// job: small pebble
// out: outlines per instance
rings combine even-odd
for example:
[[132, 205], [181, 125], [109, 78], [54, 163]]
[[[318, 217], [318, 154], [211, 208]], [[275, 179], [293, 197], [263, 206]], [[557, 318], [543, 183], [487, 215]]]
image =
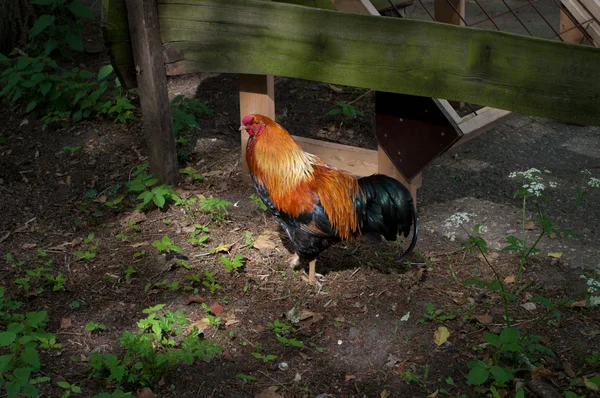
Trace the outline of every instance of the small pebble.
[[279, 362], [278, 368], [283, 371], [287, 371], [289, 369], [289, 365], [285, 362], [281, 362], [280, 364]]

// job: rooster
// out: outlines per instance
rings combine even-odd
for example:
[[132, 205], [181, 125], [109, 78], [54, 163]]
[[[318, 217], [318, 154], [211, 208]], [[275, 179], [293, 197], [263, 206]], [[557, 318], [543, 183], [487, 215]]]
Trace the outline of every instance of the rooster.
[[417, 241], [418, 225], [415, 207], [409, 190], [397, 180], [381, 174], [359, 177], [328, 165], [316, 156], [305, 152], [282, 126], [264, 115], [251, 114], [244, 117], [240, 128], [249, 134], [246, 158], [253, 184], [260, 198], [276, 218], [296, 250], [290, 264], [292, 268], [309, 263], [309, 283], [316, 283], [316, 260], [319, 254], [333, 244], [343, 240], [353, 240], [362, 235], [395, 242], [400, 232], [407, 238], [413, 225], [413, 236], [409, 247], [397, 261], [402, 262], [413, 249]]

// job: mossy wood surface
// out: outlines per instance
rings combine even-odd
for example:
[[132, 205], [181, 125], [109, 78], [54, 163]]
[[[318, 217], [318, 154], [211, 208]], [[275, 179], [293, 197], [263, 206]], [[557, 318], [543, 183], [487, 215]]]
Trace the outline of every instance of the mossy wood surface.
[[[320, 81], [331, 83], [473, 103], [571, 122], [600, 125], [600, 49], [493, 31], [487, 31], [430, 22], [350, 14], [278, 3], [247, 0], [158, 0], [161, 31], [169, 75], [202, 71], [255, 74], [267, 74]], [[126, 28], [119, 22], [113, 22], [111, 9], [123, 0], [103, 0], [109, 3], [106, 27], [108, 37], [119, 51], [113, 54], [116, 68], [122, 68], [121, 75], [130, 75], [130, 59], [116, 39], [127, 40]]]

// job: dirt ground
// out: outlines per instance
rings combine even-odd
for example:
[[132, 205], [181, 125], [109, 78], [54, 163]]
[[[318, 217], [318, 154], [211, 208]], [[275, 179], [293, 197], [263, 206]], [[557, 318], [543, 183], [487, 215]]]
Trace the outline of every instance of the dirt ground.
[[[67, 276], [66, 290], [19, 297], [27, 311], [45, 309], [50, 313], [50, 329], [64, 348], [43, 353], [42, 372], [55, 380], [65, 379], [82, 387], [84, 397], [111, 390], [104, 380], [91, 378], [87, 362], [92, 352], [123, 354], [118, 340], [124, 331], [135, 331], [143, 309], [163, 302], [172, 311], [183, 309], [191, 323], [204, 318], [203, 301], [231, 323], [206, 329], [203, 336], [225, 350], [210, 362], [197, 362], [166, 374], [154, 391], [161, 397], [251, 397], [262, 392], [262, 397], [368, 397], [487, 396], [467, 385], [468, 361], [488, 358], [491, 352], [481, 349], [484, 332], [498, 333], [505, 325], [500, 297], [488, 290], [464, 283], [471, 277], [491, 281], [493, 274], [480, 257], [464, 249], [460, 231], [453, 243], [447, 237], [446, 218], [457, 212], [474, 213], [473, 222], [485, 225], [493, 263], [503, 279], [517, 274], [518, 257], [501, 250], [507, 236], [521, 230], [521, 204], [512, 195], [519, 185], [507, 175], [534, 167], [552, 172], [548, 176], [558, 187], [549, 191], [545, 212], [563, 227], [575, 230], [577, 237], [543, 237], [539, 254], [530, 259], [510, 311], [514, 323], [524, 335], [535, 336], [554, 353], [535, 354], [536, 363], [553, 372], [542, 383], [560, 393], [569, 390], [584, 396], [599, 396], [585, 387], [583, 379], [599, 373], [599, 364], [585, 361], [600, 345], [599, 309], [560, 304], [564, 298], [581, 303], [587, 285], [581, 277], [600, 267], [598, 237], [600, 190], [592, 191], [581, 205], [576, 204], [576, 190], [585, 183], [582, 169], [600, 176], [600, 128], [569, 125], [550, 120], [518, 115], [473, 141], [440, 157], [425, 170], [419, 196], [420, 240], [409, 265], [398, 266], [393, 260], [408, 242], [393, 245], [362, 242], [339, 244], [324, 253], [316, 269], [324, 275], [322, 287], [308, 286], [302, 272], [292, 272], [286, 265], [290, 255], [276, 222], [250, 202], [252, 188], [244, 183], [240, 163], [238, 78], [234, 75], [196, 74], [169, 79], [170, 96], [181, 93], [207, 103], [215, 114], [200, 120], [189, 162], [205, 179], [197, 182], [183, 181], [177, 189], [184, 196], [216, 197], [232, 202], [226, 222], [216, 223], [202, 211], [193, 212], [176, 206], [141, 213], [134, 210], [138, 200], [124, 189], [134, 168], [146, 160], [140, 117], [125, 126], [102, 120], [89, 121], [61, 130], [41, 129], [41, 123], [6, 105], [0, 106], [0, 195], [0, 253], [3, 259], [9, 252], [32, 268], [40, 264], [36, 249], [47, 250], [54, 271]], [[276, 78], [276, 118], [294, 134], [375, 149], [373, 97], [368, 93], [353, 104], [366, 115], [346, 122], [325, 113], [338, 101], [354, 101], [366, 91], [292, 79]], [[267, 323], [285, 319], [290, 309], [306, 312], [294, 335], [305, 347], [297, 348], [281, 345]], [[150, 245], [165, 234], [181, 247], [191, 269], [173, 266], [174, 260], [163, 257]], [[222, 288], [213, 293], [204, 287], [191, 302], [191, 293], [183, 289], [189, 275], [211, 271]], [[72, 253], [91, 232], [100, 241], [95, 259], [80, 261]], [[121, 209], [110, 209], [103, 202], [103, 194], [117, 183], [126, 198]], [[206, 248], [188, 242], [190, 225], [207, 224], [210, 230]], [[218, 257], [232, 257], [242, 253], [246, 264], [242, 271], [227, 273]], [[16, 295], [15, 271], [6, 263], [0, 271], [0, 284]], [[552, 300], [559, 317], [537, 304], [534, 309], [529, 304], [536, 295]], [[425, 316], [428, 303], [453, 319], [426, 321]], [[433, 333], [442, 325], [451, 332], [447, 342], [437, 347]], [[108, 61], [101, 53], [83, 60], [92, 71]], [[278, 358], [266, 363], [250, 355], [259, 349]], [[106, 324], [106, 330], [89, 332], [83, 328], [90, 321]], [[61, 395], [52, 382], [41, 388], [45, 397]], [[211, 254], [209, 249], [227, 243], [230, 253]], [[177, 290], [153, 285], [162, 281], [181, 283]], [[539, 226], [531, 225], [526, 233], [530, 242], [539, 232]], [[128, 282], [123, 271], [130, 266], [137, 271]], [[134, 220], [142, 231], [134, 232], [126, 222]], [[252, 375], [257, 381], [244, 382], [238, 374]], [[67, 146], [82, 148], [71, 155], [62, 148]], [[92, 189], [96, 194], [89, 200], [83, 199]], [[76, 301], [83, 303], [78, 309], [69, 305]], [[146, 256], [133, 256], [145, 249]]]

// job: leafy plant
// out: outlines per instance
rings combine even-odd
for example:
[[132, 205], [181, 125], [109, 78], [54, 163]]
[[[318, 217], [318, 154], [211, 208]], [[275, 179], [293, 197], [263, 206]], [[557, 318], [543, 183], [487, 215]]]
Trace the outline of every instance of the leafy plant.
[[106, 326], [102, 323], [96, 323], [95, 321], [91, 320], [85, 326], [85, 330], [88, 331], [92, 332], [98, 330], [106, 330]]
[[250, 197], [250, 202], [254, 205], [256, 209], [259, 209], [263, 211], [263, 212], [268, 210], [268, 208], [260, 198], [254, 194], [251, 194]]
[[258, 352], [252, 352], [251, 355], [258, 359], [262, 359], [264, 363], [266, 363], [274, 360], [278, 358], [278, 356], [270, 354], [266, 355], [264, 355]]
[[191, 182], [200, 181], [204, 179], [205, 178], [192, 167], [193, 166], [188, 166], [188, 167], [180, 169], [179, 172], [187, 177]]
[[48, 315], [47, 311], [29, 312], [23, 315], [13, 312], [21, 305], [5, 296], [5, 289], [0, 286], [0, 331], [0, 347], [6, 347], [5, 354], [0, 355], [0, 386], [10, 398], [14, 398], [21, 394], [27, 397], [38, 397], [37, 385], [49, 381], [49, 377], [35, 375], [40, 371], [40, 359], [38, 349], [44, 342], [46, 348], [53, 349], [61, 348], [61, 344], [56, 344], [54, 335], [44, 331], [48, 321]]
[[83, 18], [89, 20], [95, 19], [94, 15], [87, 6], [78, 1], [52, 0], [31, 0], [32, 4], [49, 7], [51, 14], [43, 14], [39, 16], [32, 27], [29, 32], [29, 43], [25, 46], [24, 50], [28, 52], [43, 52], [48, 56], [57, 49], [63, 57], [69, 59], [73, 58], [68, 48], [80, 52], [84, 50], [84, 45], [81, 36], [84, 29], [84, 24], [77, 18]]
[[233, 203], [213, 197], [211, 198], [202, 198], [200, 201], [200, 205], [203, 210], [207, 212], [213, 221], [218, 223], [223, 222], [226, 220], [228, 206], [229, 208]]
[[208, 226], [200, 224], [193, 224], [195, 230], [189, 234], [192, 235], [188, 239], [189, 242], [198, 246], [203, 247], [208, 246], [204, 243], [209, 239], [209, 235], [205, 235], [197, 236], [203, 233], [208, 233], [209, 231]]
[[158, 253], [175, 252], [179, 253], [183, 252], [181, 247], [174, 244], [168, 236], [169, 235], [165, 235], [160, 239], [162, 240], [155, 240], [152, 245], [154, 247], [160, 252]]
[[59, 381], [58, 380], [57, 385], [65, 390], [65, 391], [61, 397], [62, 398], [66, 398], [71, 397], [72, 392], [73, 393], [81, 393], [81, 389], [80, 387], [65, 381]]
[[344, 118], [349, 118], [354, 119], [358, 116], [364, 116], [364, 113], [359, 110], [349, 103], [342, 101], [337, 101], [336, 103], [337, 107], [332, 109], [328, 111], [327, 115], [340, 115]]
[[99, 240], [97, 238], [94, 243], [95, 235], [96, 234], [90, 233], [83, 241], [82, 245], [85, 249], [85, 251], [81, 250], [73, 252], [75, 256], [85, 260], [90, 260], [96, 257], [96, 251], [99, 244]]
[[244, 264], [243, 262], [244, 258], [245, 257], [241, 254], [237, 254], [233, 259], [233, 260], [228, 259], [228, 258], [223, 256], [218, 259], [224, 264], [224, 265], [227, 272], [231, 272], [235, 270], [243, 268]]
[[416, 323], [423, 323], [437, 321], [443, 322], [447, 320], [451, 320], [456, 318], [456, 315], [443, 315], [443, 310], [435, 308], [434, 304], [428, 303], [426, 308], [426, 312], [423, 319]]
[[215, 293], [215, 291], [221, 289], [221, 287], [216, 281], [214, 277], [214, 273], [213, 273], [209, 271], [204, 271], [204, 276], [207, 280], [203, 281], [203, 285], [208, 288], [211, 292], [211, 293]]
[[[174, 97], [170, 104], [171, 113], [173, 120], [173, 131], [176, 139], [176, 143], [179, 145], [178, 154], [181, 159], [186, 160], [189, 158], [189, 152], [186, 147], [190, 140], [191, 136], [191, 130], [199, 128], [196, 117], [212, 115], [213, 110], [208, 107], [206, 103], [198, 101], [194, 99], [188, 98], [181, 94]], [[196, 174], [201, 178], [200, 174]], [[193, 174], [188, 175], [193, 176]]]
[[250, 381], [256, 381], [257, 379], [253, 376], [242, 373], [240, 373], [236, 375], [236, 379], [237, 378], [241, 379], [244, 383], [246, 383]]
[[197, 337], [197, 327], [193, 327], [190, 333], [181, 338], [184, 328], [190, 325], [183, 311], [174, 312], [166, 310], [160, 316], [159, 312], [164, 308], [165, 304], [160, 304], [142, 311], [149, 316], [137, 322], [139, 333], [124, 332], [120, 340], [122, 347], [126, 348], [126, 354], [121, 358], [111, 354], [102, 355], [98, 353], [92, 354], [89, 364], [93, 371], [92, 376], [106, 378], [108, 382], [113, 382], [128, 389], [134, 389], [138, 387], [154, 387], [168, 370], [176, 369], [183, 364], [191, 364], [197, 358], [207, 361], [223, 349], [213, 344]]
[[63, 149], [64, 152], [68, 152], [72, 155], [81, 148], [79, 147], [81, 146], [76, 146], [72, 147], [70, 146], [67, 146], [63, 147]]

